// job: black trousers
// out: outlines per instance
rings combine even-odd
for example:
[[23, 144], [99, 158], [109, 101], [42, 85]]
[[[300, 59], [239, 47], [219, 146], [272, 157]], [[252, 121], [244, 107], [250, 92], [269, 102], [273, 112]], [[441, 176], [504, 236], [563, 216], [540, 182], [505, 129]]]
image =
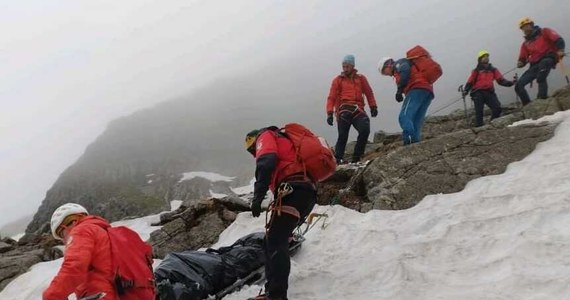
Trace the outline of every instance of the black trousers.
[[344, 156], [346, 146], [348, 139], [351, 126], [353, 126], [358, 132], [357, 142], [354, 149], [352, 160], [354, 162], [359, 161], [364, 153], [370, 132], [370, 120], [366, 114], [366, 113], [358, 109], [354, 112], [341, 110], [337, 121], [338, 137], [335, 148], [335, 156], [338, 163], [342, 160]]
[[486, 90], [478, 90], [470, 94], [474, 103], [475, 115], [475, 126], [478, 127], [483, 126], [484, 110], [484, 105], [486, 105], [490, 108], [492, 113], [491, 120], [500, 117], [502, 110], [501, 105], [499, 101], [495, 92]]
[[304, 183], [290, 183], [293, 188], [293, 192], [282, 199], [282, 206], [294, 206], [300, 213], [301, 219], [285, 213], [278, 214], [272, 213], [265, 241], [265, 250], [266, 260], [265, 269], [267, 281], [265, 287], [266, 294], [270, 300], [287, 300], [288, 280], [290, 270], [289, 239], [292, 235], [293, 231], [311, 212], [316, 202], [316, 191], [312, 185]]
[[548, 96], [548, 90], [547, 77], [552, 69], [556, 63], [554, 59], [550, 56], [546, 56], [537, 63], [530, 66], [529, 69], [522, 74], [515, 86], [515, 90], [517, 94], [520, 98], [523, 105], [530, 103], [530, 98], [527, 91], [526, 92], [525, 86], [529, 84], [536, 79], [538, 86], [538, 91], [537, 98], [542, 99], [546, 99]]

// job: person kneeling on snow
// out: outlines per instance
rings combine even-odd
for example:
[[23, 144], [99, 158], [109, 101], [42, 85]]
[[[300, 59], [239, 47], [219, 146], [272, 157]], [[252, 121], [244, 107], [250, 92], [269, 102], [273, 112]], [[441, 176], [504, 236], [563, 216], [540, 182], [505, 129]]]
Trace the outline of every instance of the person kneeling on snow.
[[[51, 218], [51, 230], [55, 239], [63, 240], [65, 244], [64, 258], [63, 263], [58, 273], [43, 294], [43, 300], [66, 300], [70, 294], [75, 293], [78, 299], [100, 293], [105, 293], [104, 300], [134, 299], [145, 300], [154, 300], [155, 296], [153, 278], [148, 280], [150, 284], [140, 285], [138, 280], [132, 280], [130, 290], [120, 297], [117, 288], [116, 275], [109, 232], [111, 225], [101, 217], [88, 215], [88, 211], [81, 205], [73, 203], [67, 203], [56, 209]], [[136, 240], [130, 235], [129, 245], [134, 248], [138, 247], [139, 243], [143, 243], [135, 232]], [[139, 263], [137, 257], [128, 257], [133, 266]], [[152, 275], [152, 268], [149, 272], [140, 272]]]
[[288, 280], [290, 269], [289, 241], [294, 229], [309, 215], [315, 204], [317, 195], [316, 184], [303, 174], [298, 172], [299, 168], [295, 168], [296, 160], [296, 154], [292, 141], [279, 133], [277, 127], [270, 127], [259, 130], [253, 130], [246, 135], [245, 142], [246, 149], [255, 157], [256, 161], [254, 196], [251, 207], [253, 217], [259, 217], [262, 211], [261, 204], [268, 190], [271, 189], [275, 197], [274, 205], [271, 206], [271, 215], [267, 227], [265, 242], [265, 252], [266, 260], [265, 269], [267, 281], [265, 287], [266, 294], [257, 296], [255, 300], [287, 300]]

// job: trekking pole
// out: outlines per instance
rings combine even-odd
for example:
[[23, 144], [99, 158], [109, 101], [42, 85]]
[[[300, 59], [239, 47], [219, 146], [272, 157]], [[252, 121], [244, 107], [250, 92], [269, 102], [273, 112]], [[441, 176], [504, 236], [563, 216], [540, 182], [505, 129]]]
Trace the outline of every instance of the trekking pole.
[[458, 88], [458, 92], [460, 92], [463, 100], [464, 106], [464, 110], [466, 121], [467, 126], [470, 127], [470, 124], [468, 116], [467, 107], [464, 90], [463, 85], [460, 85]]
[[561, 58], [559, 63], [561, 67], [561, 69], [560, 69], [562, 73], [565, 77], [568, 86], [569, 84], [570, 86], [570, 81], [568, 72], [568, 68], [566, 66], [563, 61], [563, 58]]

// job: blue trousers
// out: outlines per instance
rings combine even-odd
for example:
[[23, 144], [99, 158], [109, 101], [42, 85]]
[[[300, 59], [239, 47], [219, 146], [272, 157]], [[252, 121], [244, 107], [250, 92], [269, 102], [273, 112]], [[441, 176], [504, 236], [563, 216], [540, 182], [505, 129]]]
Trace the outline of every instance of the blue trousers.
[[412, 89], [407, 93], [402, 106], [399, 117], [399, 123], [403, 131], [402, 136], [404, 145], [419, 142], [426, 113], [431, 102], [434, 97], [433, 93], [428, 90], [422, 89]]

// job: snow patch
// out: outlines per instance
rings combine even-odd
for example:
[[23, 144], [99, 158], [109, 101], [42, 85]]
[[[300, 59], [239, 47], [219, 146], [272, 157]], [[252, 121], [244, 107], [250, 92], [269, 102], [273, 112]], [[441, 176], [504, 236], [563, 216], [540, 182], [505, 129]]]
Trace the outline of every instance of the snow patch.
[[545, 116], [541, 118], [536, 120], [528, 119], [518, 121], [510, 125], [508, 127], [526, 125], [531, 124], [535, 125], [547, 122], [550, 123], [559, 123], [569, 118], [570, 116], [570, 110], [565, 110], [567, 111], [559, 111], [552, 115]]
[[189, 172], [183, 173], [183, 177], [181, 178], [179, 182], [190, 180], [196, 177], [200, 177], [208, 180], [212, 182], [222, 181], [229, 182], [233, 181], [234, 177], [230, 177], [222, 175], [217, 173], [209, 172], [203, 172], [197, 171], [199, 172]]
[[18, 241], [26, 234], [24, 233], [21, 233], [17, 234], [11, 237], [10, 238], [16, 241]]
[[[371, 211], [364, 214], [339, 206], [317, 206], [314, 211], [327, 214], [326, 226], [317, 223], [307, 234], [302, 248], [292, 260], [289, 282], [289, 298], [311, 300], [346, 299], [379, 300], [440, 299], [444, 300], [515, 299], [567, 299], [570, 294], [570, 187], [570, 112], [558, 117], [564, 120], [556, 129], [553, 138], [538, 145], [530, 155], [520, 161], [510, 164], [504, 174], [482, 177], [469, 182], [462, 192], [426, 196], [418, 205], [403, 211]], [[61, 260], [34, 265], [29, 272], [10, 283], [0, 294], [1, 300], [39, 300], [43, 291], [59, 268]], [[245, 235], [254, 232], [264, 231], [265, 217], [253, 218], [249, 212], [244, 212], [222, 233], [214, 247], [226, 246]], [[254, 286], [228, 296], [224, 300], [240, 300], [257, 294], [260, 287]]]
[[182, 205], [183, 201], [181, 200], [172, 200], [170, 203], [171, 212], [172, 211], [176, 210]]
[[235, 194], [240, 195], [244, 195], [248, 194], [253, 193], [254, 189], [255, 178], [253, 178], [248, 185], [240, 187], [232, 188], [231, 189]]
[[209, 192], [211, 196], [211, 197], [219, 199], [222, 198], [227, 197], [227, 195], [225, 194], [220, 193], [216, 193], [211, 190]]
[[129, 220], [124, 220], [111, 223], [114, 226], [125, 226], [137, 232], [142, 240], [146, 241], [149, 239], [152, 232], [161, 228], [161, 226], [152, 226], [151, 224], [160, 222], [160, 214], [157, 214], [148, 216]]

